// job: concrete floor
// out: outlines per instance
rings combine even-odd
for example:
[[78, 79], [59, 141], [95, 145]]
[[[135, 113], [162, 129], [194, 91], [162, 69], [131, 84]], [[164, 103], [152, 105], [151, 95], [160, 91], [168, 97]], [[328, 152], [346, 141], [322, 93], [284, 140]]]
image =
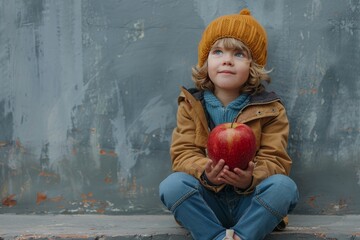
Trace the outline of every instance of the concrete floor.
[[[170, 215], [134, 215], [128, 216], [90, 215], [30, 215], [0, 214], [0, 239], [121, 239], [148, 239], [169, 240], [192, 239], [184, 229], [178, 226]], [[290, 223], [287, 229], [282, 232], [275, 232], [266, 238], [267, 240], [286, 239], [360, 239], [360, 215], [331, 216], [295, 215], [289, 215]]]

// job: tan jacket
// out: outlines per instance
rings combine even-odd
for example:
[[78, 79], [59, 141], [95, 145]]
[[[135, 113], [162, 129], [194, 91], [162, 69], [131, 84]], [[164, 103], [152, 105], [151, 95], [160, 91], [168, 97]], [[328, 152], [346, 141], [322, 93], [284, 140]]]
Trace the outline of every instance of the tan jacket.
[[[289, 125], [285, 109], [280, 100], [274, 93], [269, 93], [265, 92], [258, 95], [252, 96], [249, 104], [238, 113], [237, 122], [244, 123], [251, 127], [255, 134], [257, 146], [257, 152], [254, 160], [255, 166], [253, 173], [253, 181], [250, 187], [244, 191], [238, 193], [245, 194], [252, 192], [257, 185], [263, 180], [272, 175], [277, 174], [289, 175], [292, 162], [286, 151], [288, 139]], [[211, 186], [202, 181], [201, 176], [204, 171], [206, 162], [208, 161], [206, 150], [207, 139], [210, 131], [207, 117], [202, 104], [202, 93], [194, 89], [187, 90], [182, 88], [181, 93], [178, 99], [177, 126], [173, 131], [171, 148], [170, 149], [173, 171], [184, 172], [194, 176], [202, 182], [204, 186], [216, 192], [220, 191], [225, 186]], [[286, 225], [288, 219], [284, 219]]]

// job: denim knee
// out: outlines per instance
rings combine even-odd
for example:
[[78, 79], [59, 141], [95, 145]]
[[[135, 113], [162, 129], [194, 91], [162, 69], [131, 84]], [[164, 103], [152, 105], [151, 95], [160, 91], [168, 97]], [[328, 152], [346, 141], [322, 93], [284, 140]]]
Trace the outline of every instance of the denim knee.
[[288, 176], [280, 174], [278, 174], [272, 176], [274, 182], [280, 192], [282, 192], [288, 196], [289, 200], [296, 201], [298, 200], [299, 192], [298, 194], [298, 189], [296, 183]]
[[279, 174], [275, 175], [274, 176], [275, 180], [277, 180], [278, 186], [281, 190], [280, 191], [284, 194], [288, 201], [290, 206], [292, 205], [296, 205], [299, 199], [299, 194], [297, 186], [295, 182], [289, 177], [285, 175]]
[[256, 198], [263, 204], [261, 205], [266, 205], [274, 211], [276, 211], [272, 213], [279, 217], [283, 217], [287, 215], [296, 205], [298, 201], [299, 197], [297, 186], [293, 180], [289, 177], [281, 174], [276, 174], [278, 175], [273, 175], [266, 179], [261, 183], [259, 185], [256, 190]]
[[159, 188], [159, 192], [161, 200], [168, 209], [172, 211], [179, 205], [198, 190], [199, 182], [196, 178], [192, 176], [182, 172], [176, 172], [171, 174], [165, 179], [161, 182]]

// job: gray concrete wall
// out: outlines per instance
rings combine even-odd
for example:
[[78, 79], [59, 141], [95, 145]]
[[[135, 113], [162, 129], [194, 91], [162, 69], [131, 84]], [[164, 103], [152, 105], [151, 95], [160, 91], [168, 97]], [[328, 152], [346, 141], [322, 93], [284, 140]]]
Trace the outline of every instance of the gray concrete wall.
[[162, 213], [164, 209], [158, 199], [158, 184], [171, 170], [168, 150], [171, 132], [175, 125], [176, 99], [181, 85], [192, 86], [190, 68], [197, 62], [197, 44], [205, 25], [217, 16], [236, 12], [247, 6], [267, 30], [269, 39], [269, 53], [268, 68], [274, 70], [271, 74], [273, 81], [269, 88], [281, 96], [288, 110], [291, 126], [289, 151], [294, 161], [292, 175], [299, 186], [302, 198], [295, 212], [305, 214], [360, 214], [360, 161], [359, 157], [360, 133], [360, 47], [360, 0], [305, 0], [301, 1], [281, 0], [242, 1], [236, 0], [61, 0], [0, 0], [0, 198], [0, 213], [96, 213], [113, 214]]

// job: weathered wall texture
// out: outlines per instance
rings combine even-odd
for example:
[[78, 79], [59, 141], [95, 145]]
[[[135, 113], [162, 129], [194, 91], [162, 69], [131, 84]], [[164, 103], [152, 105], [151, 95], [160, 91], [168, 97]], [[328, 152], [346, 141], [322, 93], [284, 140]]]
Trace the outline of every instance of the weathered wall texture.
[[275, 90], [284, 100], [291, 123], [291, 132], [289, 150], [294, 162], [292, 176], [298, 183], [302, 198], [296, 212], [315, 214], [360, 214], [360, 161], [359, 156], [360, 134], [360, 47], [360, 0], [308, 0], [300, 1], [272, 0], [250, 1], [228, 0], [145, 0], [141, 1], [127, 0], [0, 0], [0, 199], [0, 213], [102, 213], [109, 214], [158, 213], [164, 211], [158, 197], [158, 183], [170, 173], [169, 146], [171, 131], [175, 125], [176, 99], [181, 85], [191, 87], [190, 68], [197, 62], [197, 44], [205, 25], [219, 15], [237, 12], [247, 6], [268, 31], [269, 43], [268, 69], [273, 68], [271, 90]]

